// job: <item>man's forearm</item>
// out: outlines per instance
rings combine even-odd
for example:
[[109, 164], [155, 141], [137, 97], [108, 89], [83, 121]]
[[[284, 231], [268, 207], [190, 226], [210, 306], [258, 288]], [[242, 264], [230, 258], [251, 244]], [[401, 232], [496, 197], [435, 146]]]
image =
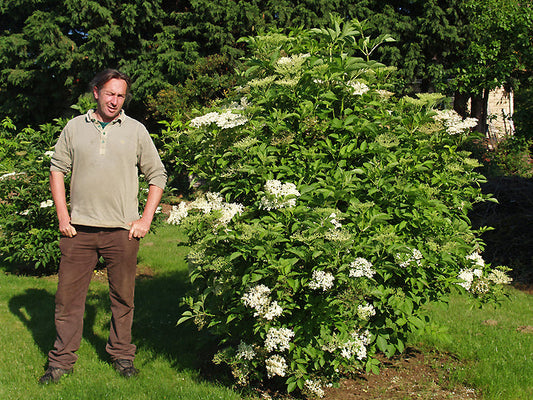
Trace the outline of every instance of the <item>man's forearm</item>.
[[64, 180], [64, 173], [56, 171], [50, 171], [50, 187], [56, 210], [59, 222], [70, 220], [66, 199], [66, 194]]
[[144, 219], [151, 222], [159, 204], [161, 200], [163, 192], [163, 189], [159, 187], [154, 185], [150, 185], [146, 203], [143, 212], [142, 219]]
[[55, 206], [59, 224], [59, 230], [61, 234], [68, 237], [72, 237], [76, 235], [76, 230], [70, 223], [70, 217], [66, 200], [66, 194], [64, 180], [64, 173], [56, 171], [50, 171], [50, 187]]

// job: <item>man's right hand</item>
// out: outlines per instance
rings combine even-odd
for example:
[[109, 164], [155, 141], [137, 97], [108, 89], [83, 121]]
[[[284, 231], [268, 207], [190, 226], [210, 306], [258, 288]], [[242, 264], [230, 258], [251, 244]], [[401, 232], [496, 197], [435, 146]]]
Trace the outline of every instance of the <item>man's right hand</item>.
[[59, 230], [62, 235], [70, 238], [76, 235], [77, 233], [75, 227], [70, 224], [70, 221], [62, 225], [60, 222], [59, 229]]

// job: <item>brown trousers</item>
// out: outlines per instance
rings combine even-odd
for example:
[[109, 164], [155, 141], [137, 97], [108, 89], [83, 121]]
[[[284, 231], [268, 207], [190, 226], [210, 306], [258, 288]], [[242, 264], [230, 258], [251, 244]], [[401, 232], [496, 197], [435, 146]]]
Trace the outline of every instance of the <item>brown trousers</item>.
[[87, 292], [94, 269], [100, 256], [104, 258], [107, 268], [112, 317], [110, 327], [110, 333], [106, 349], [112, 360], [121, 359], [134, 360], [136, 347], [132, 342], [131, 330], [133, 320], [136, 267], [139, 239], [128, 240], [128, 231], [123, 229], [76, 226], [78, 234], [72, 238], [60, 237], [61, 260], [59, 270], [58, 287], [55, 298], [55, 314], [56, 338], [53, 349], [49, 352], [49, 366], [70, 369], [77, 360], [76, 352], [80, 346], [83, 329], [83, 321]]

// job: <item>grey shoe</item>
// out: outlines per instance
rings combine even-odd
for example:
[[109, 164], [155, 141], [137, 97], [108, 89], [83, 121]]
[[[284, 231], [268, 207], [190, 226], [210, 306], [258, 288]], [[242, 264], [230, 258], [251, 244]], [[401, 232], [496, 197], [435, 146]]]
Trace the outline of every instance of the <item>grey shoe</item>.
[[44, 375], [39, 379], [39, 383], [42, 384], [57, 383], [63, 375], [72, 373], [72, 368], [70, 369], [64, 369], [56, 367], [53, 367], [49, 366], [46, 371]]
[[122, 359], [118, 359], [114, 361], [113, 365], [116, 371], [118, 371], [120, 375], [126, 378], [134, 377], [134, 376], [138, 375], [138, 370], [135, 368], [132, 360]]

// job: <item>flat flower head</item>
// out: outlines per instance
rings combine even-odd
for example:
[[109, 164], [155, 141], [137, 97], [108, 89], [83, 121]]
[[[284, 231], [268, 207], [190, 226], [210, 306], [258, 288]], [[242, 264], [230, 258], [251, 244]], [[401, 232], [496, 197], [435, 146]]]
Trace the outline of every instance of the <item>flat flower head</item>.
[[249, 345], [242, 341], [241, 341], [239, 345], [238, 345], [236, 357], [239, 359], [246, 360], [251, 360], [254, 358], [256, 354], [252, 345]]
[[266, 193], [266, 195], [262, 197], [260, 207], [269, 211], [275, 209], [288, 208], [296, 206], [296, 197], [300, 197], [300, 194], [296, 187], [293, 183], [282, 183], [278, 180], [268, 180], [265, 184], [264, 188]]
[[181, 223], [182, 220], [188, 216], [188, 212], [187, 205], [185, 202], [180, 202], [178, 206], [172, 206], [167, 222], [169, 224], [177, 225]]
[[488, 278], [491, 281], [495, 284], [508, 284], [512, 282], [512, 278], [511, 278], [503, 271], [499, 269], [495, 269], [489, 273]]
[[54, 204], [53, 200], [47, 200], [40, 203], [40, 208], [45, 208], [52, 207]]
[[326, 291], [332, 288], [334, 283], [335, 277], [329, 272], [318, 270], [314, 270], [312, 276], [312, 278], [309, 284], [309, 288], [316, 290], [321, 290]]
[[270, 378], [277, 375], [283, 377], [285, 376], [287, 369], [287, 364], [285, 360], [282, 356], [278, 355], [274, 355], [269, 358], [265, 361], [268, 377]]
[[368, 320], [368, 319], [376, 314], [375, 308], [370, 304], [367, 304], [363, 305], [359, 305], [357, 309], [357, 315], [363, 320]]
[[353, 95], [362, 95], [369, 91], [369, 87], [365, 84], [361, 82], [357, 81], [348, 81], [347, 85], [350, 91], [351, 91]]
[[480, 254], [476, 252], [475, 252], [466, 257], [466, 258], [471, 261], [474, 265], [482, 267], [486, 266], [484, 260]]
[[283, 351], [289, 349], [291, 339], [293, 338], [295, 334], [291, 329], [285, 328], [275, 328], [273, 327], [268, 330], [267, 335], [265, 341], [265, 347], [269, 352], [276, 351]]
[[364, 258], [358, 256], [350, 265], [349, 277], [362, 277], [373, 278], [375, 272], [372, 263]]

